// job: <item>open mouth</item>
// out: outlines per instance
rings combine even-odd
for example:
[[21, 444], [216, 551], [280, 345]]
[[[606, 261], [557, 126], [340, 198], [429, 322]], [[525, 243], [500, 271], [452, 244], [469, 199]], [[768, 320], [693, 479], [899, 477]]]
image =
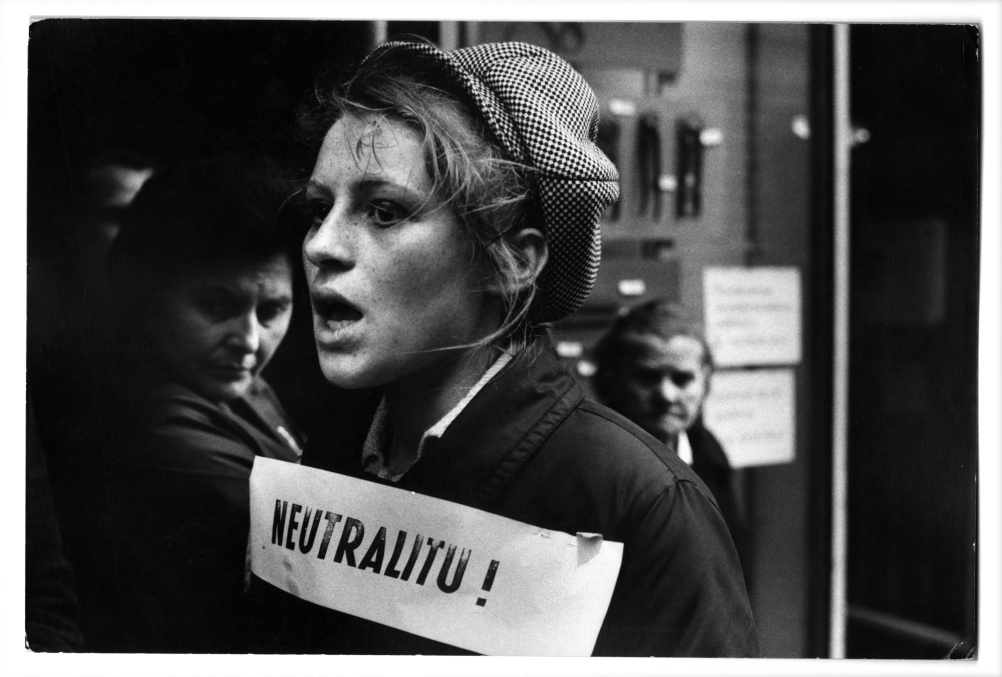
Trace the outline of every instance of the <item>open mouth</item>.
[[361, 319], [363, 315], [359, 310], [350, 304], [340, 299], [330, 298], [326, 299], [314, 297], [312, 301], [314, 312], [318, 318], [331, 329], [341, 328]]

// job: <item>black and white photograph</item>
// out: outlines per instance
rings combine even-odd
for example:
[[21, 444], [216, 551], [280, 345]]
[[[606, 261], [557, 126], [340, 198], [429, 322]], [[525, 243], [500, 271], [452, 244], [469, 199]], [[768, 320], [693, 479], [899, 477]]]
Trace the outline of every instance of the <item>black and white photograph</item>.
[[40, 0], [2, 6], [3, 49], [5, 202], [11, 209], [7, 270], [26, 327], [13, 329], [3, 391], [14, 441], [4, 487], [15, 528], [5, 560], [0, 673], [15, 675], [336, 674], [911, 674], [999, 675], [1000, 380], [999, 95], [1002, 3], [774, 3], [371, 3], [48, 4]]

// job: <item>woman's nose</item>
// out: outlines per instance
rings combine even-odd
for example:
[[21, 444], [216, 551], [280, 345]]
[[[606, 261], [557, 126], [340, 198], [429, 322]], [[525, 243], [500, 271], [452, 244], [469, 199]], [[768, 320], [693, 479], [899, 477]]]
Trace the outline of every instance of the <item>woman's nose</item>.
[[255, 353], [258, 349], [260, 345], [260, 329], [255, 312], [242, 315], [234, 320], [234, 325], [231, 329], [228, 339], [230, 345], [247, 353]]
[[333, 208], [321, 224], [307, 233], [303, 245], [303, 253], [306, 260], [311, 264], [319, 268], [350, 268], [353, 264], [353, 259], [349, 228], [346, 220], [337, 208]]
[[680, 390], [671, 378], [667, 376], [663, 378], [662, 377], [658, 391], [660, 396], [667, 402], [672, 403], [678, 400]]

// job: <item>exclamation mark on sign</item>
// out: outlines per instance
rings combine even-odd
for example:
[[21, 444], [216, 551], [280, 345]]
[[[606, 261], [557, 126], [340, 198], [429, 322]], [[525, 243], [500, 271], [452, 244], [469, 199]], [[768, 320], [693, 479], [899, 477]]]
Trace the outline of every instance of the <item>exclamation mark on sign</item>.
[[[491, 590], [495, 576], [499, 563], [497, 560], [492, 560], [487, 571], [482, 588], [485, 592], [489, 592]], [[486, 598], [479, 597], [476, 603], [479, 606], [485, 606], [487, 601]]]

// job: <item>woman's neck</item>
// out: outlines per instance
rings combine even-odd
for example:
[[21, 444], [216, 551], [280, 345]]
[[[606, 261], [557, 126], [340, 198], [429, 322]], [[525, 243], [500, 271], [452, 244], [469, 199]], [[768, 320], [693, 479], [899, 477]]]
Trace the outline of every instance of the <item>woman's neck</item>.
[[408, 467], [415, 457], [423, 434], [457, 405], [490, 367], [496, 357], [496, 351], [491, 348], [478, 348], [456, 352], [444, 358], [435, 360], [421, 369], [387, 386], [383, 391], [393, 432], [387, 462], [390, 467]]

